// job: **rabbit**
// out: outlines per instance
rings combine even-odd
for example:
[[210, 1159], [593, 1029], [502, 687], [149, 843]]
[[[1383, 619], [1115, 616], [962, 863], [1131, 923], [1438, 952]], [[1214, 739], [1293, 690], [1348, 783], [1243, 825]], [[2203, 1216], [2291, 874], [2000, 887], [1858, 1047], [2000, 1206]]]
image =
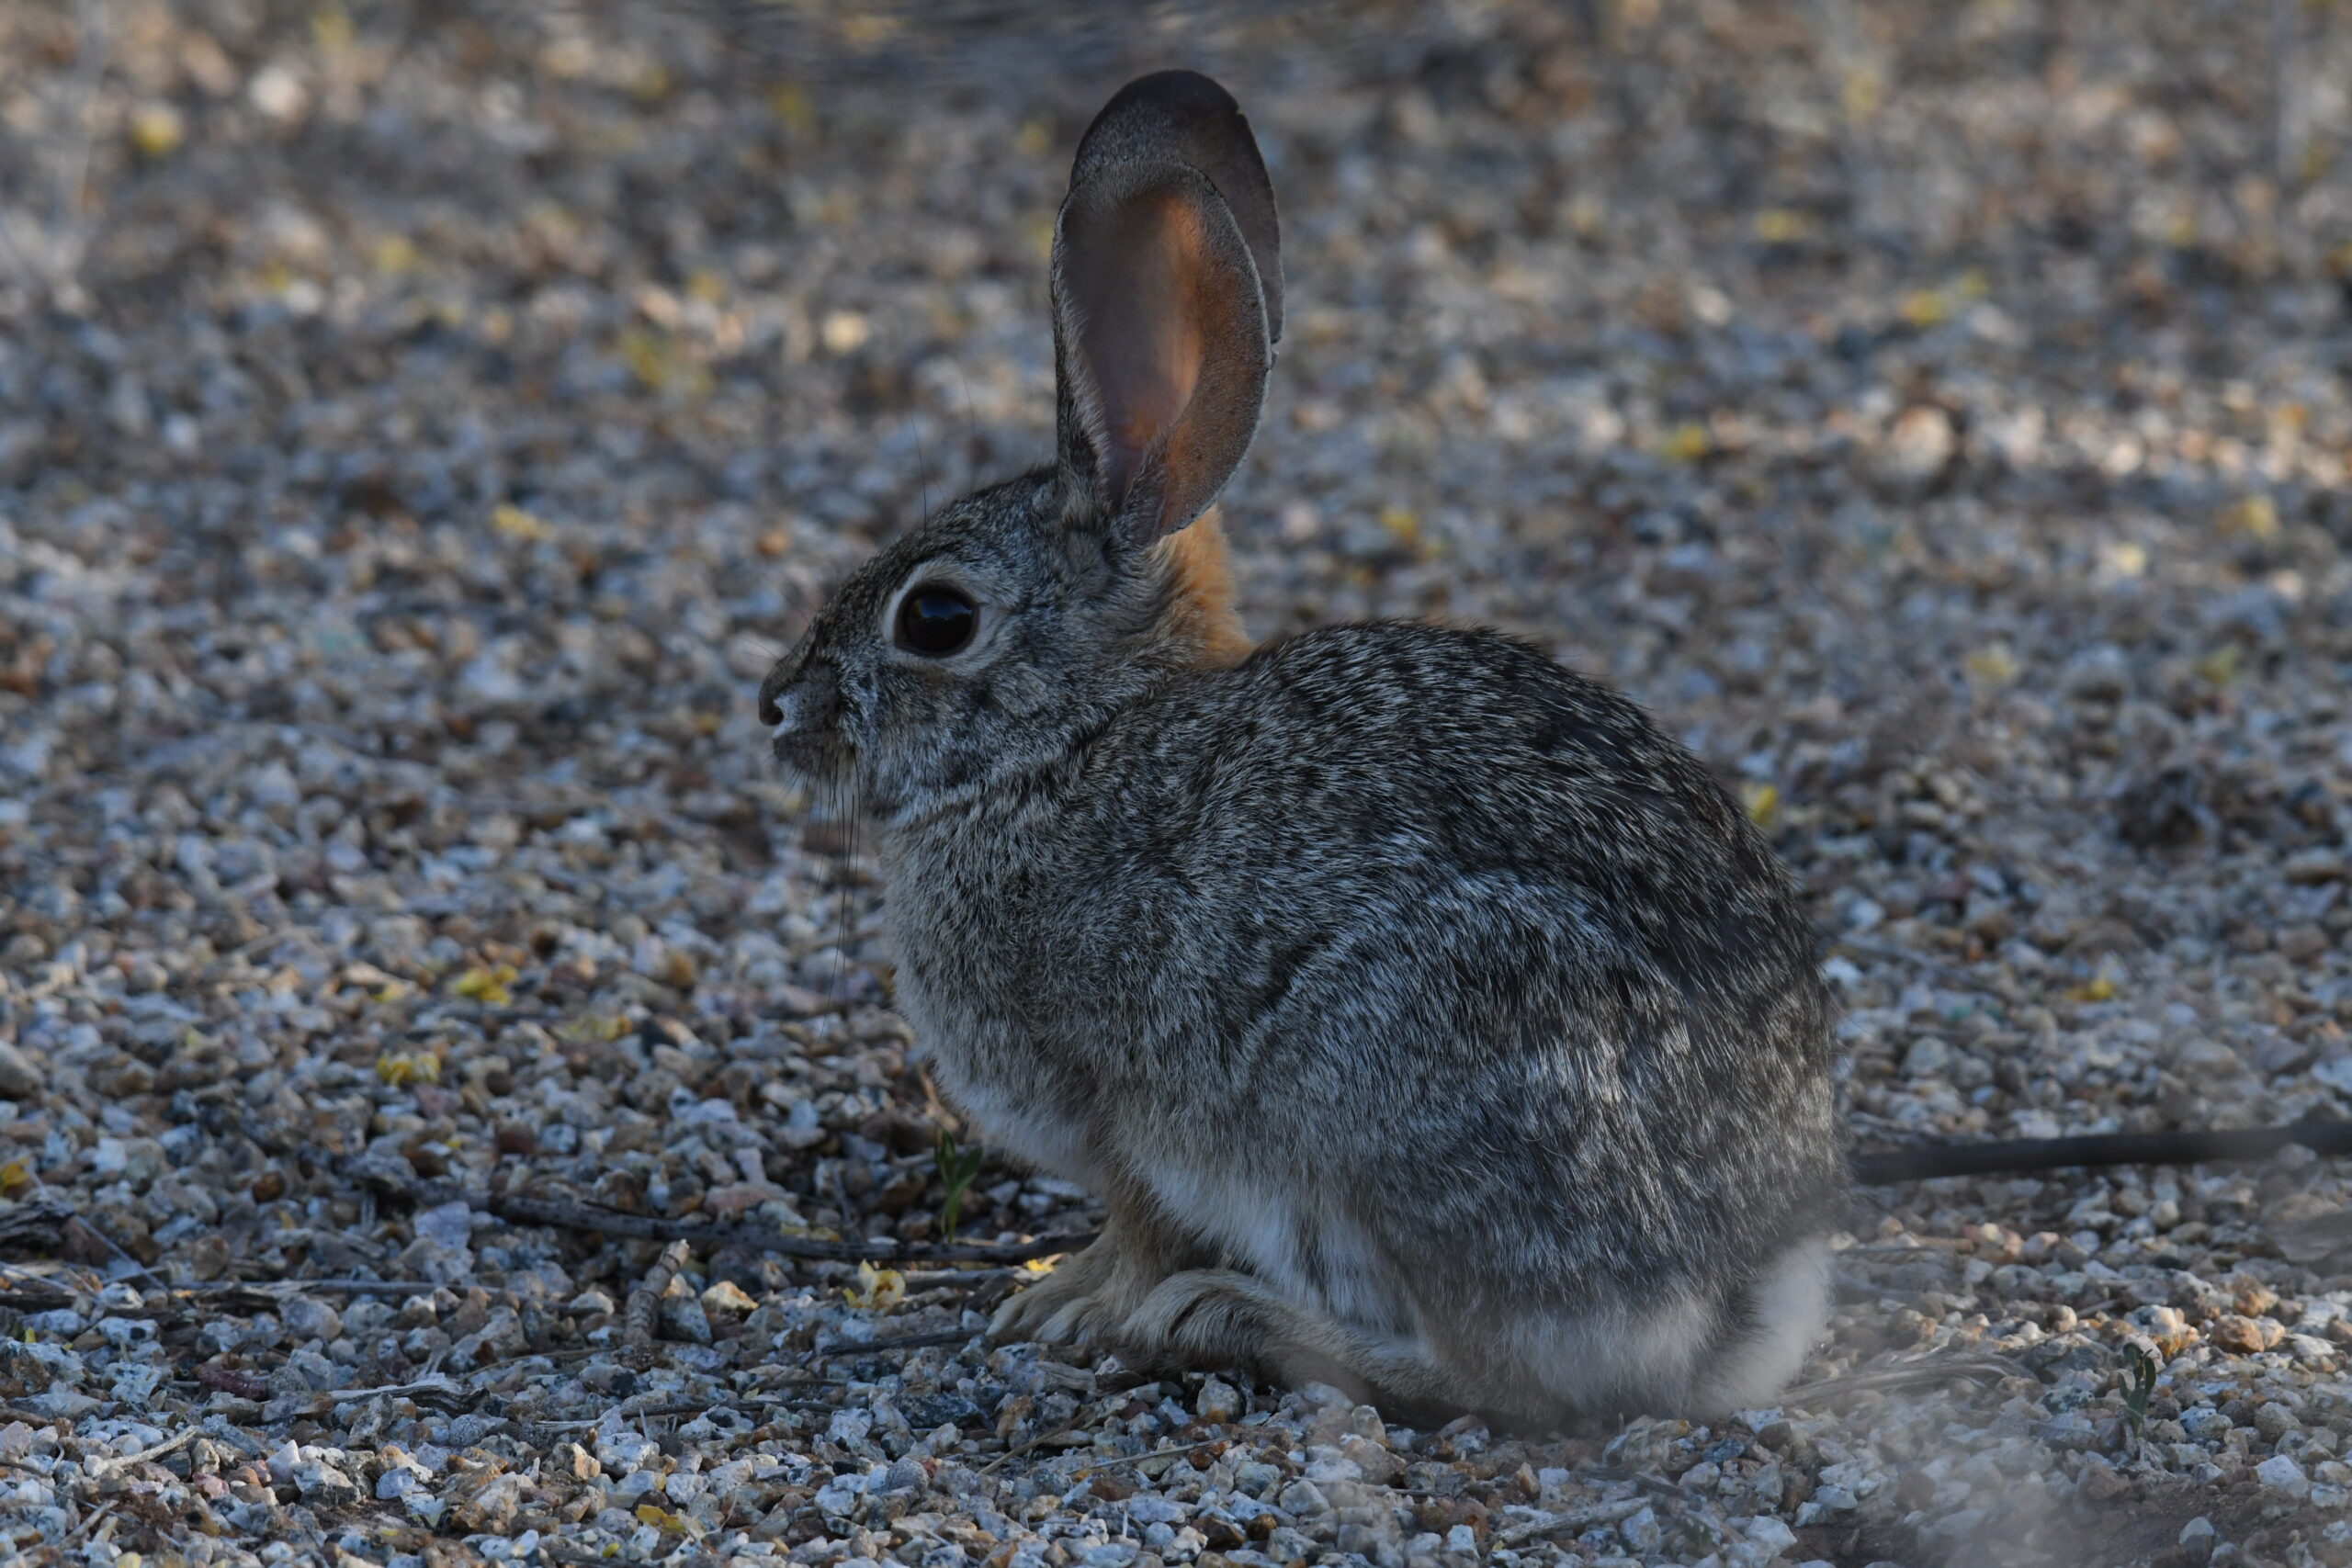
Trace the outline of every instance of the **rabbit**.
[[1049, 288], [1057, 376], [1056, 461], [952, 502], [858, 569], [763, 683], [758, 703], [780, 764], [811, 777], [848, 776], [876, 837], [896, 995], [945, 1094], [995, 1146], [1098, 1194], [1108, 1218], [1099, 1240], [1002, 1306], [996, 1338], [1098, 1344], [1136, 1363], [1322, 1382], [1399, 1414], [1465, 1414], [1536, 1430], [1632, 1410], [1698, 1415], [1760, 1404], [1797, 1370], [1826, 1315], [1826, 1247], [1848, 1179], [1832, 1099], [1829, 1007], [1793, 880], [1718, 782], [1626, 698], [1501, 633], [1404, 622], [1329, 626], [1254, 647], [1239, 624], [1214, 502], [1253, 440], [1283, 318], [1276, 213], [1265, 164], [1234, 98], [1199, 73], [1147, 75], [1114, 96], [1083, 137], [1054, 235]]

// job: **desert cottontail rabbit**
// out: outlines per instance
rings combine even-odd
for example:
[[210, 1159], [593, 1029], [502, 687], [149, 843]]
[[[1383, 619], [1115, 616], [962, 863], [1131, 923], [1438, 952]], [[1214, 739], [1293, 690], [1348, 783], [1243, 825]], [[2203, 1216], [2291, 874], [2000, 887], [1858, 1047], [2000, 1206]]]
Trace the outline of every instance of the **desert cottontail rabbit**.
[[1109, 1216], [1102, 1239], [1002, 1310], [999, 1337], [1099, 1341], [1148, 1363], [1249, 1367], [1285, 1380], [1319, 1379], [1407, 1411], [1470, 1410], [1524, 1426], [1630, 1406], [1688, 1413], [1761, 1402], [1798, 1366], [1825, 1314], [1823, 1246], [1843, 1184], [1824, 993], [1792, 880], [1718, 784], [1628, 701], [1504, 635], [1408, 623], [1332, 626], [1252, 649], [1235, 617], [1213, 502], [1253, 438], [1282, 320], [1272, 191], [1245, 118], [1215, 82], [1174, 71], [1139, 79], [1111, 100], [1082, 141], [1052, 251], [1059, 433], [1055, 464], [963, 498], [857, 570], [760, 693], [780, 761], [819, 777], [845, 767], [878, 834], [899, 1004], [933, 1055], [940, 1081], [993, 1143], [1100, 1194]]

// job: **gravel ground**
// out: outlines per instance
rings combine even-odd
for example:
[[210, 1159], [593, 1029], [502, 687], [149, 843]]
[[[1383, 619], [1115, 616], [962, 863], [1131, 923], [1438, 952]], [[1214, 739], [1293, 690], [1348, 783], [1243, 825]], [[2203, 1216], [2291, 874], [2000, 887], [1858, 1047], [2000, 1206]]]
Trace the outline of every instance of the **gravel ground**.
[[[949, 1129], [890, 995], [858, 835], [775, 779], [752, 709], [755, 682], [831, 581], [931, 502], [1049, 449], [1043, 249], [1077, 130], [1125, 70], [1170, 50], [1060, 70], [1052, 37], [983, 82], [887, 71], [888, 28], [851, 18], [841, 68], [792, 75], [705, 12], [118, 2], [0, 13], [0, 1523], [27, 1562], [839, 1561], [1146, 1568], [1170, 1563], [2352, 1563], [2352, 1231], [2344, 1171], [2323, 1161], [1936, 1184], [1862, 1194], [1847, 1226], [1835, 1336], [1778, 1408], [1525, 1441], [1467, 1424], [1416, 1433], [1324, 1397], [986, 1346], [970, 1334], [1028, 1265], [944, 1259]], [[1621, 5], [1387, 6], [1381, 25], [1226, 16], [1187, 48], [1241, 92], [1283, 197], [1293, 320], [1264, 433], [1227, 508], [1253, 631], [1387, 614], [1498, 622], [1632, 691], [1732, 780], [1807, 881], [1844, 1016], [1850, 1117], [1862, 1145], [2352, 1114], [2352, 16], [2292, 6], [2282, 135], [2266, 8], [2211, 5]], [[1033, 1254], [1090, 1224], [1084, 1195], [981, 1153], [956, 1239]], [[882, 1270], [670, 1234], [706, 1221], [899, 1257]], [[524, 1223], [516, 1196], [622, 1216], [635, 1236]]]

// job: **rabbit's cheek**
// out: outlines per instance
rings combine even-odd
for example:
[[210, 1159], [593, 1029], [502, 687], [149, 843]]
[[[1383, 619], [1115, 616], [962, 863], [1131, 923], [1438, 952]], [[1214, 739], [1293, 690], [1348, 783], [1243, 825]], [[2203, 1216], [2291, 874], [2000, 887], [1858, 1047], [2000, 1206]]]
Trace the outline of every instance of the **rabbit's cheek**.
[[1043, 672], [1028, 666], [1001, 671], [991, 683], [991, 693], [997, 706], [1009, 715], [1019, 717], [1029, 717], [1046, 710], [1055, 700], [1055, 688]]

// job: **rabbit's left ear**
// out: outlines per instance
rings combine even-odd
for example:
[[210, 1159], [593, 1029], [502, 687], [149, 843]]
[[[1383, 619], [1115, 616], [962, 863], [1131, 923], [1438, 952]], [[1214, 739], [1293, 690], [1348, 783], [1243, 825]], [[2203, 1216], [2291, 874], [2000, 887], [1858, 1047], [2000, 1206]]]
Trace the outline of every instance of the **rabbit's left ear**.
[[1165, 72], [1133, 82], [1103, 108], [1081, 142], [1055, 235], [1052, 279], [1057, 370], [1059, 464], [1070, 510], [1091, 521], [1105, 517], [1130, 540], [1147, 542], [1185, 526], [1207, 508], [1241, 461], [1258, 423], [1282, 312], [1278, 240], [1271, 186], [1247, 121], [1224, 88], [1193, 72]]

